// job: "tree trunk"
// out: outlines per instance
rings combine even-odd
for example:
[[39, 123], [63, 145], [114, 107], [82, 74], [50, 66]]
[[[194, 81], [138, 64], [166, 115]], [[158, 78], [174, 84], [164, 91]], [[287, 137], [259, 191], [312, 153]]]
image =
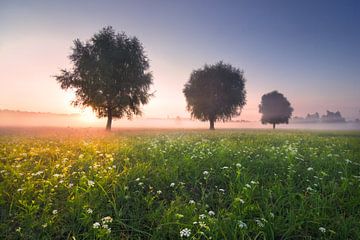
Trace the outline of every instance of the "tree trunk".
[[208, 120], [210, 121], [210, 128], [208, 129], [212, 130], [215, 130], [214, 125], [214, 120], [212, 119]]
[[106, 129], [107, 131], [111, 131], [112, 117], [112, 111], [110, 108], [108, 111], [107, 122]]
[[275, 125], [277, 124], [273, 123], [273, 129], [275, 129]]

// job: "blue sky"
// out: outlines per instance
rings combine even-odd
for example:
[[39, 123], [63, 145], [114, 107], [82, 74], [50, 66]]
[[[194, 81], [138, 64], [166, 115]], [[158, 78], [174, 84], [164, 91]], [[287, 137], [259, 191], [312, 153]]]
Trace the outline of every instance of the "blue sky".
[[339, 110], [346, 116], [351, 118], [360, 117], [360, 1], [149, 1], [0, 1], [0, 95], [0, 108], [6, 108], [36, 111], [63, 112], [72, 112], [77, 111], [68, 105], [72, 95], [61, 90], [51, 75], [57, 74], [60, 68], [71, 67], [68, 57], [74, 38], [86, 40], [104, 26], [111, 25], [118, 31], [125, 31], [128, 35], [137, 36], [143, 44], [151, 63], [151, 69], [154, 75], [153, 91], [157, 94], [144, 109], [145, 116], [189, 116], [185, 109], [185, 100], [182, 93], [183, 86], [193, 69], [222, 60], [244, 70], [247, 81], [248, 103], [242, 114], [242, 118], [258, 119], [257, 107], [262, 94], [275, 90], [282, 92], [290, 101], [295, 109], [295, 116], [317, 111], [323, 113], [328, 109], [334, 111]]

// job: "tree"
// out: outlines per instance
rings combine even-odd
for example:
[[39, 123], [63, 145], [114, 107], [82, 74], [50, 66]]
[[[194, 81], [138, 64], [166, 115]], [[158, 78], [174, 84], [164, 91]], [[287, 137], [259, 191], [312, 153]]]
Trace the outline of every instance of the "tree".
[[69, 57], [74, 66], [72, 70], [61, 70], [61, 74], [55, 77], [62, 89], [75, 89], [76, 99], [71, 103], [75, 106], [86, 107], [91, 107], [99, 118], [107, 117], [107, 122], [106, 129], [111, 131], [112, 118], [121, 118], [126, 115], [129, 120], [134, 115], [141, 115], [140, 105], [146, 104], [152, 95], [149, 91], [152, 80], [152, 75], [149, 71], [149, 62], [142, 45], [136, 37], [129, 37], [123, 33], [116, 33], [111, 26], [104, 28], [93, 36], [90, 40], [83, 43], [78, 39], [74, 40], [74, 46], [72, 49], [72, 53]]
[[185, 85], [183, 91], [187, 101], [187, 109], [191, 114], [192, 117], [203, 121], [210, 121], [210, 130], [214, 130], [214, 123], [218, 120], [228, 121], [234, 116], [240, 115], [242, 109], [246, 102], [245, 79], [243, 75], [243, 71], [233, 67], [229, 64], [224, 64], [223, 62], [219, 62], [214, 65], [206, 65], [201, 69], [194, 70], [191, 74], [189, 81]]
[[273, 129], [275, 129], [275, 125], [278, 124], [284, 123], [288, 124], [288, 123], [293, 111], [293, 109], [290, 104], [290, 103], [284, 95], [276, 91], [275, 91], [262, 95], [261, 103], [259, 106], [259, 112], [262, 113], [261, 123], [264, 124], [268, 123], [273, 124]]

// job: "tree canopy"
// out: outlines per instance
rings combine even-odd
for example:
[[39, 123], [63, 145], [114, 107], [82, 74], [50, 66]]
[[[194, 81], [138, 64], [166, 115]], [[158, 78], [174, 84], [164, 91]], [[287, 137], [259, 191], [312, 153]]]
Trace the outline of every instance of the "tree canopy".
[[242, 109], [246, 102], [245, 78], [242, 71], [228, 64], [224, 64], [223, 62], [219, 62], [213, 65], [205, 65], [203, 68], [195, 70], [191, 73], [189, 81], [185, 85], [183, 91], [187, 101], [187, 109], [191, 114], [192, 117], [203, 121], [210, 121], [210, 130], [214, 130], [214, 123], [218, 120], [224, 121], [229, 120], [234, 116], [240, 115]]
[[89, 41], [82, 42], [78, 39], [74, 40], [74, 46], [72, 49], [72, 53], [69, 57], [74, 67], [70, 70], [61, 69], [61, 74], [55, 77], [62, 89], [75, 89], [76, 98], [73, 102], [73, 106], [91, 107], [98, 117], [107, 117], [107, 122], [106, 129], [111, 130], [112, 118], [121, 118], [125, 116], [131, 119], [133, 115], [141, 115], [141, 105], [146, 104], [152, 95], [149, 91], [152, 83], [152, 75], [149, 71], [149, 61], [144, 52], [143, 46], [136, 37], [129, 37], [124, 33], [116, 33], [111, 26], [104, 28], [93, 36]]
[[261, 103], [259, 106], [259, 112], [262, 113], [261, 123], [264, 124], [268, 123], [273, 124], [273, 128], [275, 129], [275, 125], [278, 124], [284, 123], [288, 124], [290, 118], [292, 114], [293, 110], [290, 103], [284, 95], [276, 91], [275, 91], [262, 95]]

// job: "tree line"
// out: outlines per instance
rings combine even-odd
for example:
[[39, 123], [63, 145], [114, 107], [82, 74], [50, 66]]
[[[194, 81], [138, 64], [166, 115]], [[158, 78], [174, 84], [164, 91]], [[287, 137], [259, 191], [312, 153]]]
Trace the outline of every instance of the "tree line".
[[[142, 115], [141, 106], [147, 103], [154, 94], [150, 92], [150, 87], [153, 81], [153, 77], [149, 69], [149, 60], [140, 41], [135, 37], [130, 37], [123, 33], [116, 33], [110, 25], [104, 28], [97, 33], [93, 35], [91, 39], [85, 42], [76, 39], [72, 48], [72, 53], [69, 57], [73, 65], [72, 70], [62, 69], [60, 75], [54, 76], [62, 89], [74, 89], [76, 98], [71, 104], [81, 107], [91, 107], [99, 118], [107, 117], [106, 129], [111, 131], [112, 119], [126, 117], [130, 119], [135, 115]], [[193, 70], [188, 81], [184, 87], [183, 92], [187, 102], [187, 109], [193, 118], [203, 121], [209, 121], [209, 130], [215, 130], [215, 122], [229, 120], [233, 117], [240, 115], [242, 110], [246, 103], [245, 77], [243, 71], [221, 61], [212, 65], [205, 64], [203, 68]], [[273, 91], [262, 96], [259, 111], [262, 115], [261, 120], [262, 124], [271, 123], [274, 129], [277, 124], [288, 123], [293, 111], [290, 103], [283, 94]]]

